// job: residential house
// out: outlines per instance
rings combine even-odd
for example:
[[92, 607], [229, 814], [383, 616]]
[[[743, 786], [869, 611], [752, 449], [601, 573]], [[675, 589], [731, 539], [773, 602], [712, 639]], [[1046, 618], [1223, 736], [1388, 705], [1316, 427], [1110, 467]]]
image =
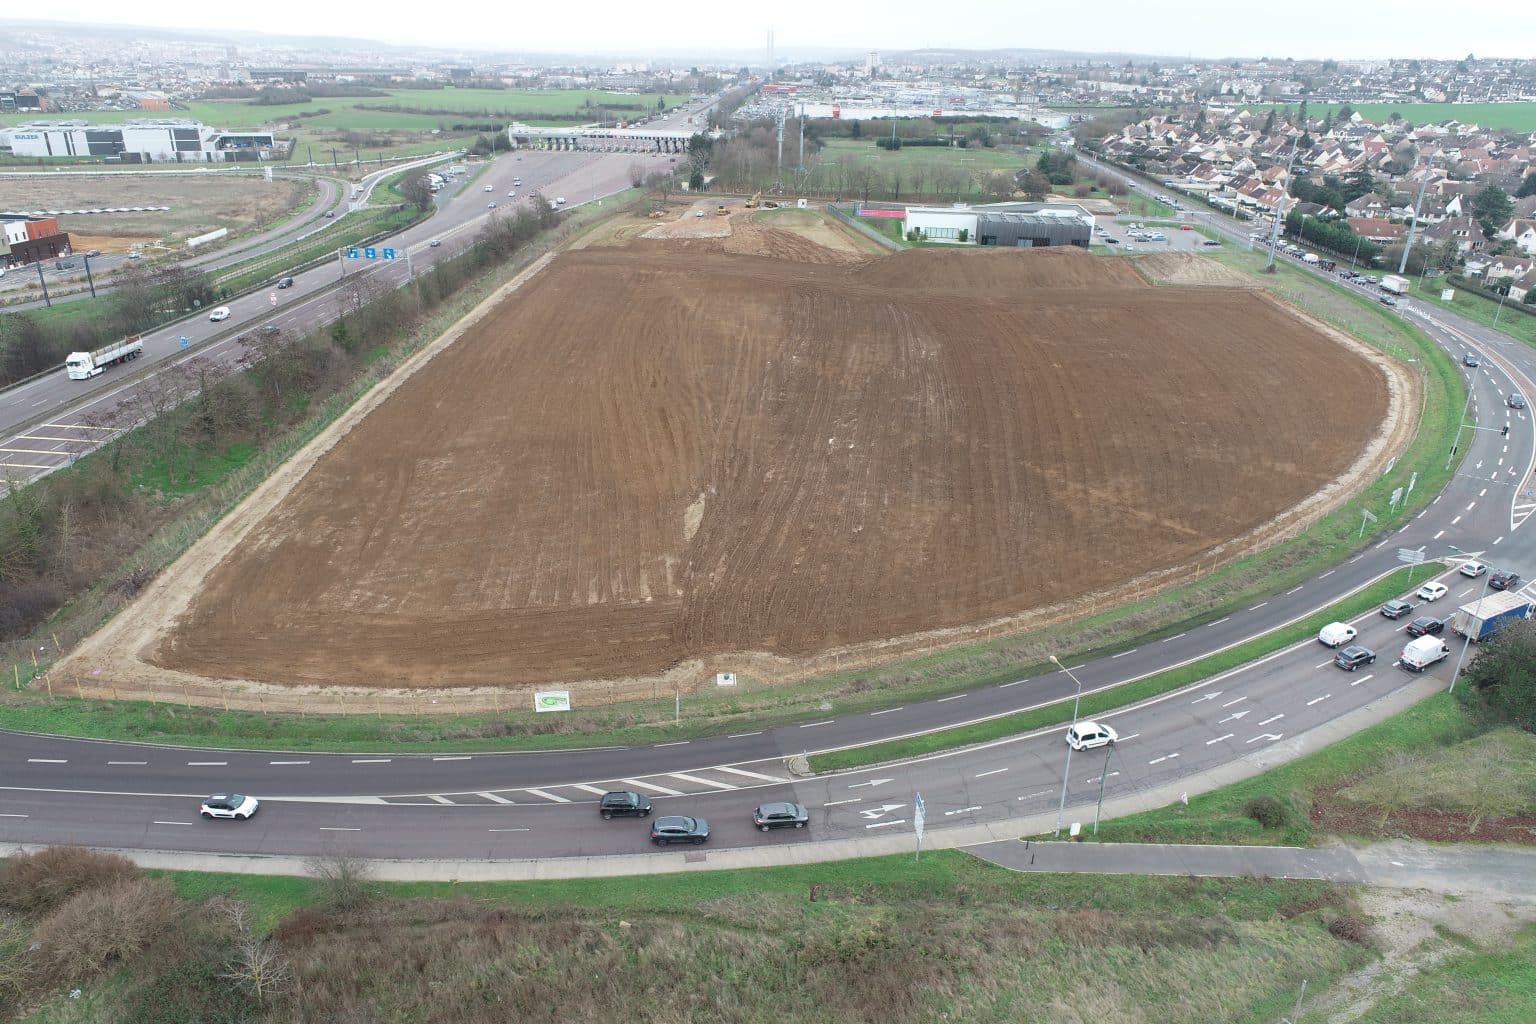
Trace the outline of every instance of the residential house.
[[1509, 297], [1511, 301], [1524, 302], [1536, 291], [1536, 269], [1511, 282]]
[[1349, 217], [1346, 222], [1354, 232], [1367, 240], [1383, 244], [1404, 241], [1408, 230], [1407, 225], [1389, 222], [1381, 218], [1359, 217]]
[[1345, 207], [1345, 215], [1350, 218], [1386, 218], [1390, 216], [1392, 208], [1390, 200], [1373, 192], [1368, 193], [1348, 202]]
[[1504, 279], [1518, 279], [1529, 273], [1536, 265], [1536, 260], [1530, 257], [1520, 257], [1508, 254], [1495, 257], [1489, 261], [1483, 275], [1486, 281], [1491, 282]]
[[1516, 218], [1496, 233], [1495, 237], [1499, 239], [1513, 241], [1516, 247], [1522, 252], [1528, 255], [1536, 255], [1536, 220]]

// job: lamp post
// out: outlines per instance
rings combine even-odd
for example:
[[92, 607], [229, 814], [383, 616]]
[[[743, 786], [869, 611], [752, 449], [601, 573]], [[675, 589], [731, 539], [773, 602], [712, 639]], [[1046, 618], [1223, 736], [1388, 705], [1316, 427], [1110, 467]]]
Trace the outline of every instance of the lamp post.
[[[1454, 689], [1466, 654], [1472, 641], [1470, 634], [1465, 634], [1463, 647], [1457, 660], [1448, 692], [1454, 693]], [[1486, 564], [1483, 575], [1484, 583], [1478, 599], [1477, 607], [1480, 614], [1482, 610], [1481, 604], [1486, 594], [1488, 584], [1494, 569]], [[1453, 545], [1447, 545], [1448, 549], [1461, 555], [1469, 554]]]
[[[1065, 803], [1069, 781], [1072, 747], [1070, 742], [1067, 746], [1067, 755], [1063, 778], [1061, 794], [1055, 831], [1054, 835], [1059, 836], [1063, 821]], [[1076, 685], [1076, 694], [1074, 698], [1074, 707], [1072, 723], [1074, 728], [1077, 723], [1081, 692], [1081, 683], [1072, 671], [1061, 664], [1056, 655], [1052, 654], [1048, 659], [1070, 677]]]

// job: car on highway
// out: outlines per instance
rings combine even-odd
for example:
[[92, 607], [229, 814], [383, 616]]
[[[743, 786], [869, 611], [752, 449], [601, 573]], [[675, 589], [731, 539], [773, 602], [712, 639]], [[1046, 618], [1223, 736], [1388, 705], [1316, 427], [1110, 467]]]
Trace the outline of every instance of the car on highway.
[[1318, 641], [1326, 646], [1333, 648], [1341, 647], [1355, 639], [1357, 632], [1356, 628], [1351, 625], [1340, 622], [1333, 622], [1323, 627], [1318, 634]]
[[1422, 600], [1428, 602], [1437, 600], [1448, 592], [1448, 587], [1444, 584], [1432, 581], [1424, 584], [1417, 592], [1417, 596]]
[[255, 797], [239, 794], [220, 794], [212, 795], [201, 803], [200, 814], [204, 819], [221, 818], [243, 820], [251, 818], [259, 809], [259, 802]]
[[1480, 357], [1478, 353], [1474, 351], [1469, 351], [1465, 353], [1462, 362], [1466, 367], [1475, 368], [1480, 366]]
[[1384, 305], [1394, 307], [1398, 305], [1398, 300], [1389, 295], [1382, 295], [1379, 299], [1380, 303]]
[[96, 258], [102, 256], [102, 251], [98, 249], [91, 249], [85, 253], [85, 256], [89, 258]]
[[331, 219], [335, 217], [335, 211], [327, 211], [324, 215], [326, 219]]
[[791, 827], [800, 830], [808, 825], [810, 816], [807, 808], [796, 803], [786, 802], [762, 804], [753, 810], [753, 825], [761, 831], [766, 832], [772, 829]]
[[496, 209], [498, 204], [494, 201], [487, 204], [487, 209]]
[[267, 324], [262, 326], [258, 330], [258, 334], [265, 336], [275, 336], [281, 333], [281, 329], [278, 325], [272, 324]]
[[1205, 246], [1219, 246], [1223, 243], [1216, 239], [1206, 239], [1201, 244]]
[[293, 287], [295, 282], [294, 277], [288, 276], [280, 279], [277, 283], [277, 289], [287, 289]]
[[1114, 743], [1119, 737], [1113, 728], [1091, 721], [1081, 721], [1070, 727], [1065, 735], [1066, 743], [1074, 750], [1080, 751], [1104, 746]]
[[441, 239], [432, 239], [429, 244], [429, 247], [441, 247]]
[[708, 840], [710, 833], [709, 825], [705, 819], [688, 816], [662, 816], [654, 820], [650, 833], [652, 841], [658, 846], [665, 846], [671, 843], [691, 843], [699, 846]]
[[1405, 629], [1406, 634], [1414, 637], [1441, 634], [1445, 626], [1444, 620], [1430, 616], [1420, 616], [1411, 621]]
[[231, 310], [225, 306], [220, 306], [211, 311], [208, 319], [212, 322], [221, 322], [228, 319], [231, 315]]
[[493, 191], [493, 186], [486, 184], [483, 189], [484, 192], [489, 193]]
[[1347, 671], [1354, 671], [1363, 665], [1373, 664], [1376, 659], [1376, 654], [1370, 649], [1360, 645], [1351, 645], [1345, 647], [1337, 653], [1334, 659], [1334, 664]]
[[649, 797], [632, 791], [615, 791], [606, 793], [600, 798], [599, 807], [601, 817], [606, 820], [619, 816], [633, 816], [644, 817], [649, 816], [652, 810], [652, 802]]
[[1508, 570], [1500, 570], [1491, 574], [1488, 581], [1488, 585], [1491, 589], [1500, 590], [1515, 589], [1520, 579], [1519, 573]]
[[1414, 605], [1406, 601], [1395, 599], [1383, 604], [1379, 612], [1388, 619], [1397, 619], [1407, 614], [1413, 609]]
[[1517, 409], [1524, 409], [1526, 406], [1526, 401], [1520, 392], [1512, 392], [1507, 399], [1507, 404], [1510, 408]]
[[513, 181], [513, 186], [520, 187], [522, 184], [522, 179], [519, 177], [515, 177]]
[[1488, 570], [1488, 566], [1480, 561], [1474, 560], [1468, 560], [1460, 565], [1459, 570], [1460, 574], [1467, 577], [1476, 578], [1485, 574]]
[[565, 205], [566, 201], [565, 197], [562, 196], [555, 199], [555, 206], [561, 206]]
[[515, 198], [516, 194], [515, 191], [507, 191], [507, 198]]

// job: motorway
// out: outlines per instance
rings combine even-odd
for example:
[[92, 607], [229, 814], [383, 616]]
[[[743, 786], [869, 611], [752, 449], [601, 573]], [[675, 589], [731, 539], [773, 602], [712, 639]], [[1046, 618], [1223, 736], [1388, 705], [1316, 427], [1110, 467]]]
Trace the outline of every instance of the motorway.
[[[9, 734], [0, 753], [0, 842], [73, 843], [120, 848], [303, 856], [339, 848], [381, 858], [511, 860], [647, 853], [643, 822], [599, 820], [594, 801], [607, 789], [634, 789], [653, 796], [657, 812], [706, 816], [715, 828], [710, 846], [686, 855], [707, 864], [709, 849], [804, 844], [889, 835], [912, 829], [915, 792], [924, 796], [928, 829], [999, 823], [1056, 810], [1067, 756], [1062, 727], [890, 766], [806, 779], [790, 770], [795, 755], [975, 721], [1073, 695], [1073, 676], [1059, 671], [914, 704], [848, 715], [833, 707], [822, 718], [779, 728], [641, 747], [506, 754], [331, 754], [191, 749]], [[1520, 527], [1536, 503], [1529, 495], [1536, 444], [1529, 413], [1504, 404], [1512, 388], [1532, 395], [1536, 356], [1519, 343], [1412, 309], [1408, 312], [1457, 360], [1471, 344], [1484, 355], [1483, 366], [1471, 372], [1464, 462], [1447, 488], [1409, 522], [1376, 535], [1352, 559], [1214, 622], [1072, 669], [1085, 694], [1183, 664], [1304, 616], [1398, 567], [1399, 547], [1455, 561], [1463, 550], [1529, 578], [1536, 569], [1536, 542]], [[1145, 792], [1233, 762], [1271, 760], [1309, 748], [1308, 734], [1345, 714], [1369, 708], [1420, 680], [1394, 664], [1407, 619], [1387, 620], [1372, 612], [1358, 618], [1359, 641], [1381, 655], [1376, 663], [1349, 674], [1331, 666], [1332, 652], [1311, 639], [1189, 688], [1102, 716], [1122, 737], [1115, 748], [1074, 755], [1069, 780], [1067, 821], [1089, 817], [1102, 780], [1107, 800]], [[196, 801], [209, 792], [228, 788], [259, 795], [265, 808], [252, 822], [203, 822], [196, 817]], [[754, 804], [774, 800], [796, 800], [812, 809], [813, 827], [802, 832], [756, 833], [748, 820]], [[1484, 583], [1433, 567], [1452, 588], [1430, 611], [1443, 615], [1477, 596]], [[1455, 658], [1436, 665], [1431, 675], [1448, 685]], [[507, 179], [533, 157], [497, 164]]]

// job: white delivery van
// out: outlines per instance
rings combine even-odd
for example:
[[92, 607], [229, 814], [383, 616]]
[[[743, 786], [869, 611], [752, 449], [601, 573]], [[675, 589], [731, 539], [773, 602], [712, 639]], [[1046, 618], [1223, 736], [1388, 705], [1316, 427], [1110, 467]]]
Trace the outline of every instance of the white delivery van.
[[1335, 622], [1327, 625], [1321, 629], [1318, 635], [1319, 642], [1328, 647], [1337, 648], [1354, 640], [1358, 631], [1352, 626], [1345, 623]]
[[1404, 647], [1400, 660], [1400, 664], [1411, 671], [1420, 672], [1447, 657], [1451, 649], [1437, 636], [1421, 636], [1411, 641]]

